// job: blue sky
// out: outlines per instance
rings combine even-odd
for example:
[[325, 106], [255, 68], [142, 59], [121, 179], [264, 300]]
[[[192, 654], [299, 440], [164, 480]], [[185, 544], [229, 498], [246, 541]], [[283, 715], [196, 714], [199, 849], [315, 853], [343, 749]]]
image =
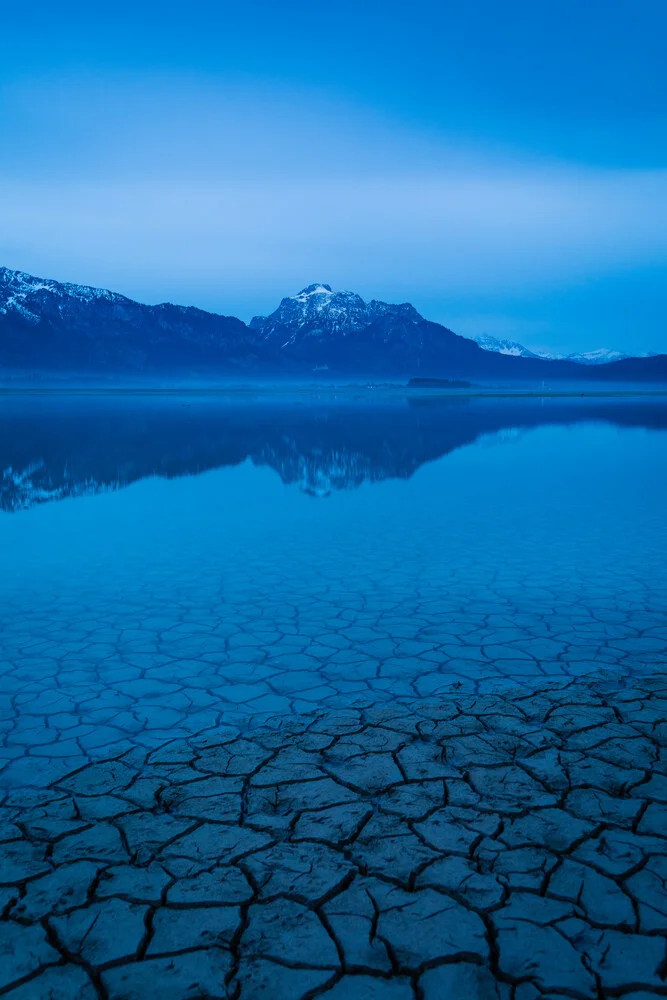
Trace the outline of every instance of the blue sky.
[[28, 14], [17, 3], [3, 10], [3, 54], [0, 75], [0, 262], [42, 275], [112, 287], [145, 301], [175, 300], [249, 318], [314, 280], [356, 290], [365, 296], [412, 302], [423, 312], [465, 334], [490, 333], [560, 350], [613, 347], [639, 351], [667, 349], [667, 72], [664, 54], [667, 6], [662, 0], [525, 0], [449, 2], [227, 3], [180, 2], [36, 3]]

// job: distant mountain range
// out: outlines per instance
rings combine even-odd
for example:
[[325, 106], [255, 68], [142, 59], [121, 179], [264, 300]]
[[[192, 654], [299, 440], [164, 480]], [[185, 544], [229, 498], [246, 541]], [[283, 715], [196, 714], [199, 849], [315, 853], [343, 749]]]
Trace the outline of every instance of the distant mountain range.
[[491, 350], [421, 316], [410, 303], [395, 305], [373, 300], [367, 302], [352, 292], [334, 291], [326, 284], [314, 284], [283, 300], [269, 317], [255, 317], [248, 326], [237, 318], [171, 304], [144, 305], [107, 290], [43, 279], [0, 267], [0, 373], [3, 377], [100, 376], [139, 380], [156, 377], [170, 380], [223, 377], [326, 379], [427, 377], [536, 382], [560, 380], [667, 381], [667, 355], [623, 359], [588, 367], [570, 359], [549, 360], [511, 348]]
[[606, 422], [619, 427], [642, 427], [667, 432], [667, 409], [661, 399], [646, 395], [622, 399], [599, 396], [552, 398], [522, 397], [408, 396], [404, 398], [320, 400], [292, 400], [267, 395], [247, 404], [239, 397], [148, 395], [98, 395], [8, 396], [0, 404], [0, 511], [17, 512], [31, 506], [117, 490], [146, 477], [174, 478], [247, 462], [273, 469], [285, 484], [320, 498], [337, 491], [394, 478], [409, 479], [421, 466], [481, 439], [488, 445], [504, 443], [540, 425], [569, 425], [581, 422]]
[[[518, 342], [506, 339], [501, 339], [482, 333], [471, 338], [485, 350], [491, 351], [511, 356], [538, 359], [571, 361], [585, 365], [598, 365], [627, 359], [633, 356], [618, 351], [602, 348], [586, 352], [571, 353], [566, 355], [560, 354], [554, 352], [530, 350]], [[656, 356], [656, 352], [648, 352], [634, 356], [644, 358]]]

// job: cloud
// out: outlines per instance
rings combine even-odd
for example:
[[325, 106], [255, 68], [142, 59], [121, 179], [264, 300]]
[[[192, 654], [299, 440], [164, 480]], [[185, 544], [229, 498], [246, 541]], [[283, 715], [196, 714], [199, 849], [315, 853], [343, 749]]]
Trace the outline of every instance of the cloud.
[[529, 154], [471, 144], [389, 121], [316, 95], [209, 80], [126, 80], [101, 82], [24, 83], [4, 92], [0, 121], [6, 140], [0, 165], [0, 248], [7, 264], [59, 277], [111, 285], [138, 297], [190, 301], [231, 312], [271, 308], [278, 295], [291, 292], [310, 280], [324, 280], [368, 294], [393, 298], [482, 292], [519, 294], [621, 269], [653, 265], [667, 256], [667, 171], [605, 170], [537, 160]]

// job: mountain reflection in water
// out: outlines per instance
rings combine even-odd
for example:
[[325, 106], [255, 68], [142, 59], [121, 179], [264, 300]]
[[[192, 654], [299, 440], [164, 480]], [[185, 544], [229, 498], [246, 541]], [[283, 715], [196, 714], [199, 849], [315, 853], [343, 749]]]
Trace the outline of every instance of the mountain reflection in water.
[[538, 426], [600, 421], [619, 426], [667, 430], [667, 401], [660, 397], [491, 398], [487, 397], [288, 399], [268, 395], [251, 401], [233, 396], [112, 396], [8, 395], [0, 399], [0, 508], [9, 512], [50, 501], [117, 489], [149, 476], [178, 477], [249, 461], [275, 469], [283, 482], [316, 496], [390, 478], [410, 478], [419, 467], [464, 446], [491, 439], [501, 441]]

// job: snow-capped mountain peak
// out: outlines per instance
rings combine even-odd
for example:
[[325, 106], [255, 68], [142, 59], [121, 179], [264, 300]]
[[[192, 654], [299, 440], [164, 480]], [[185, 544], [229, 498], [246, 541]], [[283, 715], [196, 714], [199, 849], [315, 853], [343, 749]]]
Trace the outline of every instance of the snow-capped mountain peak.
[[65, 297], [69, 300], [81, 303], [90, 303], [97, 300], [104, 300], [109, 302], [122, 301], [124, 297], [108, 290], [94, 287], [69, 283], [61, 283], [53, 279], [38, 278], [24, 272], [11, 270], [6, 267], [0, 267], [0, 313], [4, 315], [15, 312], [31, 323], [38, 323], [45, 304], [48, 300]]
[[[518, 342], [498, 338], [482, 333], [471, 338], [481, 347], [485, 350], [508, 355], [555, 361], [569, 361], [585, 365], [599, 365], [628, 359], [631, 355], [613, 349], [601, 348], [585, 352], [577, 352], [564, 354], [541, 349], [530, 350]], [[634, 356], [638, 357], [647, 357], [656, 356], [651, 352]]]
[[185, 363], [225, 365], [231, 362], [244, 368], [257, 340], [240, 320], [211, 314], [192, 308], [164, 303], [153, 306], [136, 302], [120, 294], [105, 289], [47, 279], [0, 267], [0, 368], [78, 373], [87, 370], [140, 370], [146, 365], [172, 370]]
[[280, 347], [288, 347], [307, 338], [345, 337], [368, 328], [379, 318], [389, 315], [395, 316], [405, 322], [418, 322], [423, 319], [410, 304], [393, 305], [375, 300], [367, 302], [358, 294], [350, 291], [334, 291], [329, 284], [317, 283], [307, 286], [295, 295], [283, 298], [277, 309], [267, 317], [257, 316], [251, 320], [250, 327], [259, 331], [264, 340], [274, 341]]
[[566, 355], [566, 359], [589, 365], [608, 363], [614, 361], [623, 360], [630, 356], [625, 353], [607, 348], [601, 348], [590, 351]]
[[482, 349], [510, 356], [521, 357], [536, 358], [540, 356], [519, 343], [508, 339], [499, 339], [486, 334], [482, 334], [471, 337]]
[[330, 285], [322, 283], [315, 283], [308, 286], [300, 291], [294, 298], [301, 301], [306, 301], [309, 296], [316, 295], [332, 295], [334, 294]]

